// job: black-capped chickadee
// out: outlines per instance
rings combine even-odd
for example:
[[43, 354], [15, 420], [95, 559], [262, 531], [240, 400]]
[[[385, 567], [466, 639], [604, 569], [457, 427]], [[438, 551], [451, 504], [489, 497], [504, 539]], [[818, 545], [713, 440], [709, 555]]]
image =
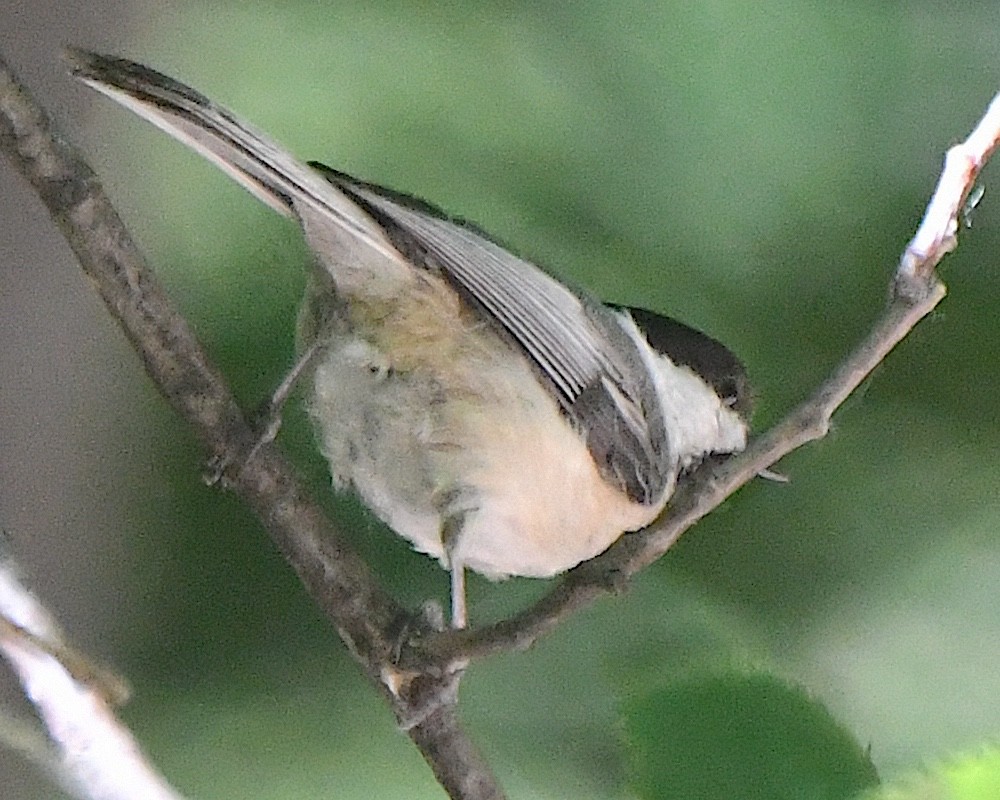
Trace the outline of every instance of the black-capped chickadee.
[[72, 74], [152, 122], [207, 157], [275, 211], [298, 219], [315, 259], [299, 321], [299, 347], [309, 357], [309, 408], [336, 487], [352, 487], [377, 516], [417, 549], [438, 559], [452, 574], [452, 623], [460, 628], [466, 621], [463, 569], [468, 568], [494, 579], [510, 576], [550, 577], [598, 554], [622, 535], [652, 523], [672, 495], [679, 474], [709, 455], [741, 451], [747, 441], [750, 394], [743, 366], [723, 345], [700, 332], [648, 311], [603, 305], [508, 251], [476, 228], [425, 203], [312, 162], [304, 164], [260, 132], [189, 87], [135, 62], [72, 50]]

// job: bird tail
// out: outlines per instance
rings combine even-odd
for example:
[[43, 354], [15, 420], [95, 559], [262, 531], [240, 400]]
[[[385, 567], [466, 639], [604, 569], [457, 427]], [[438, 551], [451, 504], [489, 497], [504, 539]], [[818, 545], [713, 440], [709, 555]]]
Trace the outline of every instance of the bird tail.
[[386, 239], [381, 228], [336, 186], [311, 167], [295, 158], [268, 136], [190, 87], [138, 63], [69, 47], [66, 56], [72, 75], [146, 119], [201, 154], [228, 174], [256, 197], [281, 214], [300, 218], [320, 216], [330, 219], [357, 241], [394, 260], [399, 258], [398, 253]]

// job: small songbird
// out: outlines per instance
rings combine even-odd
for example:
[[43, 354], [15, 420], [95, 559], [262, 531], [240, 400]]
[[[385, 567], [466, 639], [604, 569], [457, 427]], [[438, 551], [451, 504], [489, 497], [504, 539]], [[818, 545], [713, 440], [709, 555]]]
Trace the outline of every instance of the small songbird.
[[602, 552], [621, 535], [652, 523], [672, 495], [679, 475], [708, 456], [743, 450], [747, 441], [750, 390], [743, 366], [721, 343], [689, 327], [649, 311], [601, 304], [505, 249], [479, 229], [428, 204], [313, 162], [302, 163], [265, 135], [189, 87], [135, 62], [74, 50], [69, 54], [73, 75], [151, 121], [213, 162], [271, 208], [298, 221], [315, 258], [299, 320], [300, 361], [292, 372], [309, 380], [308, 407], [336, 487], [352, 488], [380, 519], [417, 549], [438, 559], [452, 575], [452, 625], [465, 626], [464, 568], [491, 577], [556, 575]]

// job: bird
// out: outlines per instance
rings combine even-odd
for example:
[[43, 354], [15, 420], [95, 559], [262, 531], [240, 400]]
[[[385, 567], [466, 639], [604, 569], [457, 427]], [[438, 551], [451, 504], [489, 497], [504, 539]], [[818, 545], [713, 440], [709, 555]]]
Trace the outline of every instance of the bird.
[[283, 387], [305, 382], [306, 403], [335, 488], [355, 492], [379, 519], [416, 549], [438, 560], [451, 576], [451, 625], [466, 627], [465, 569], [496, 580], [512, 576], [551, 578], [601, 553], [624, 534], [650, 525], [666, 507], [680, 476], [709, 457], [733, 454], [746, 447], [753, 393], [743, 364], [723, 344], [696, 329], [650, 310], [603, 303], [503, 246], [477, 226], [416, 197], [361, 180], [317, 162], [299, 160], [271, 138], [189, 86], [134, 61], [71, 48], [66, 54], [72, 75], [146, 119], [210, 160], [275, 212], [298, 221], [313, 257], [297, 325], [298, 359]]

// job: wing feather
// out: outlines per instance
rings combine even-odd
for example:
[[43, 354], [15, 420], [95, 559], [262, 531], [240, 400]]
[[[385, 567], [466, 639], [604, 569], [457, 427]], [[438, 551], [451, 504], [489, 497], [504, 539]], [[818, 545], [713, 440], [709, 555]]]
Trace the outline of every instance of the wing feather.
[[675, 467], [655, 387], [636, 343], [617, 322], [614, 311], [581, 297], [528, 261], [523, 260], [465, 223], [450, 219], [433, 207], [315, 163], [311, 164], [382, 224], [399, 251], [426, 268], [441, 270], [458, 289], [484, 310], [516, 343], [535, 366], [563, 410], [583, 434], [602, 474], [640, 502], [656, 502], [673, 479]]
[[449, 218], [431, 206], [317, 164], [305, 165], [260, 131], [191, 88], [135, 62], [75, 50], [68, 54], [74, 74], [198, 151], [276, 211], [333, 226], [376, 257], [365, 260], [370, 269], [410, 268], [407, 262], [442, 272], [457, 290], [496, 323], [526, 355], [561, 408], [584, 437], [602, 475], [639, 502], [658, 502], [676, 473], [676, 459], [666, 438], [663, 411], [639, 346], [646, 346], [628, 335], [612, 311], [573, 292], [534, 265], [514, 255], [471, 226]]

